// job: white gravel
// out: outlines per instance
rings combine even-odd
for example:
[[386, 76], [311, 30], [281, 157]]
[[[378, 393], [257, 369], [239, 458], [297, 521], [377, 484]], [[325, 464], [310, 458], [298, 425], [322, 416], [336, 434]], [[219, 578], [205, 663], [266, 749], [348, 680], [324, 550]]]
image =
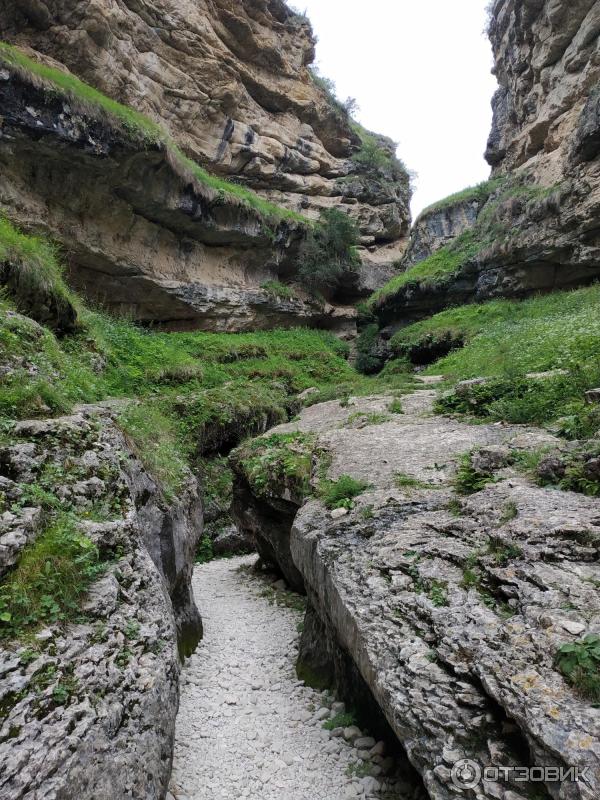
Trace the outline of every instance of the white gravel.
[[[403, 795], [384, 777], [348, 775], [350, 765], [362, 765], [355, 747], [337, 734], [334, 738], [322, 726], [326, 696], [300, 684], [293, 669], [297, 653], [297, 626], [302, 616], [298, 611], [273, 605], [259, 593], [263, 585], [239, 572], [240, 565], [253, 563], [255, 556], [215, 561], [196, 568], [193, 587], [205, 626], [205, 638], [184, 669], [171, 792], [177, 800], [283, 800], [344, 800], [348, 798], [399, 798]], [[376, 774], [380, 771], [382, 743], [369, 761]]]

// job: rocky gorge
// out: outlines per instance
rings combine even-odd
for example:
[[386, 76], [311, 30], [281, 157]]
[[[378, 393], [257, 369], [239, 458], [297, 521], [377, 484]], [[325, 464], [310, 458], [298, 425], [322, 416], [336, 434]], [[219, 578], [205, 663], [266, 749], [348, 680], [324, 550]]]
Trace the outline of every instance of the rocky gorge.
[[410, 226], [410, 178], [391, 141], [360, 126], [313, 67], [316, 41], [308, 19], [279, 0], [111, 1], [6, 0], [0, 12], [0, 800], [214, 800], [218, 798], [351, 800], [596, 800], [600, 791], [600, 395], [598, 109], [600, 4], [594, 0], [494, 0], [488, 22], [498, 84], [487, 152], [490, 180], [433, 204]]

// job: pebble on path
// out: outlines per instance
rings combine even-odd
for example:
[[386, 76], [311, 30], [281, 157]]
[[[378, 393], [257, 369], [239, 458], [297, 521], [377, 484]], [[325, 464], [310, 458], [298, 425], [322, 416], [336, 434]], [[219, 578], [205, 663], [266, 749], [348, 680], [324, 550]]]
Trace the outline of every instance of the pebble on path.
[[252, 564], [253, 556], [214, 561], [196, 568], [193, 583], [197, 602], [204, 620], [205, 638], [184, 668], [179, 715], [177, 725], [171, 794], [178, 800], [282, 800], [344, 800], [348, 798], [403, 798], [387, 778], [367, 779], [370, 763], [365, 766], [351, 740], [364, 736], [358, 729], [354, 736], [334, 738], [321, 725], [329, 713], [326, 696], [299, 683], [295, 671], [300, 611], [273, 605], [260, 594], [260, 585], [239, 571], [240, 566]]

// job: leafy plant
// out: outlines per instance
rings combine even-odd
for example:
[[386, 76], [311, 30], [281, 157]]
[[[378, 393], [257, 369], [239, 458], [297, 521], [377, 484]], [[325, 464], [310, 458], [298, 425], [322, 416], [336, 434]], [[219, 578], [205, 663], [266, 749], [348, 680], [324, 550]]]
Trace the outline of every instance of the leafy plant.
[[388, 407], [389, 412], [395, 414], [403, 414], [404, 412], [401, 399], [397, 398], [392, 401]]
[[593, 634], [589, 634], [581, 641], [562, 645], [556, 654], [555, 663], [558, 669], [574, 687], [582, 695], [595, 703], [600, 703], [600, 636]]
[[470, 453], [466, 453], [460, 458], [458, 468], [454, 480], [454, 487], [458, 494], [463, 495], [470, 495], [482, 490], [495, 479], [491, 474], [479, 472], [473, 467]]
[[360, 495], [368, 489], [370, 485], [364, 481], [355, 479], [348, 475], [342, 475], [337, 481], [325, 480], [321, 481], [319, 488], [319, 496], [328, 509], [345, 508], [349, 509], [353, 508], [353, 499]]
[[203, 536], [200, 541], [197, 548], [195, 560], [197, 564], [204, 564], [212, 561], [214, 557], [213, 543], [209, 536]]
[[78, 530], [77, 521], [72, 515], [60, 514], [34, 542], [25, 549], [18, 565], [0, 585], [0, 638], [16, 638], [44, 624], [67, 621], [80, 615], [80, 603], [90, 584], [104, 572], [105, 565], [101, 563], [97, 547]]
[[445, 582], [437, 580], [430, 580], [428, 588], [427, 595], [434, 606], [439, 607], [447, 606], [448, 604], [447, 584]]
[[298, 271], [301, 282], [313, 292], [334, 292], [348, 276], [358, 268], [359, 260], [355, 249], [358, 242], [358, 230], [352, 219], [346, 214], [336, 209], [328, 209], [322, 212], [320, 223], [311, 229], [301, 247], [298, 258]]

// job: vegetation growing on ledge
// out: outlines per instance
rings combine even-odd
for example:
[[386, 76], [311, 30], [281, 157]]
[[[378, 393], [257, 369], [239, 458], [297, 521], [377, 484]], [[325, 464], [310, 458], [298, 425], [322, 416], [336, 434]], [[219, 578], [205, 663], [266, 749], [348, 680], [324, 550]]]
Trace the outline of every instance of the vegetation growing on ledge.
[[496, 189], [503, 185], [505, 178], [499, 177], [466, 188], [434, 203], [424, 209], [419, 216], [419, 220], [430, 214], [441, 211], [461, 203], [467, 203], [477, 201], [482, 204], [486, 202]]
[[313, 459], [316, 453], [316, 439], [314, 435], [296, 432], [281, 434], [275, 434], [257, 439], [246, 444], [236, 452], [235, 459], [242, 469], [254, 493], [258, 496], [271, 496], [288, 490], [291, 498], [298, 503], [311, 494], [311, 483]]
[[96, 116], [100, 113], [121, 127], [129, 137], [146, 146], [157, 146], [163, 148], [170, 155], [173, 165], [191, 175], [203, 185], [220, 193], [225, 197], [229, 196], [253, 209], [266, 219], [280, 220], [285, 219], [294, 220], [310, 226], [310, 221], [296, 212], [270, 203], [248, 188], [225, 180], [209, 173], [193, 160], [186, 156], [164, 129], [143, 114], [113, 100], [69, 73], [45, 65], [30, 58], [17, 48], [0, 41], [0, 61], [19, 72], [26, 79], [40, 82], [45, 86], [64, 94], [86, 112]]
[[0, 585], [0, 638], [15, 638], [35, 630], [39, 625], [72, 620], [80, 614], [80, 602], [90, 584], [104, 571], [105, 566], [101, 563], [98, 550], [91, 540], [79, 532], [76, 517], [64, 514], [56, 517], [34, 543], [26, 548], [17, 567]]
[[[466, 338], [465, 346], [438, 361], [426, 370], [432, 374], [445, 374], [453, 381], [488, 376], [490, 380], [471, 390], [468, 398], [450, 394], [441, 398], [438, 405], [439, 410], [474, 414], [478, 416], [514, 422], [544, 424], [558, 419], [561, 431], [573, 439], [588, 436], [600, 428], [600, 414], [597, 408], [584, 403], [584, 391], [600, 385], [600, 324], [597, 311], [600, 300], [600, 285], [587, 288], [518, 301], [498, 301], [480, 306], [469, 306], [443, 313], [418, 325], [418, 335], [422, 335], [428, 325], [431, 331], [442, 329], [451, 319], [453, 325], [462, 328]], [[410, 328], [400, 334], [407, 340], [412, 336]], [[550, 372], [547, 377], [537, 378], [534, 373]]]
[[584, 697], [595, 703], [600, 703], [600, 636], [589, 634], [581, 641], [567, 643], [561, 646], [556, 654], [555, 663], [557, 668], [574, 688]]
[[359, 233], [354, 221], [345, 213], [335, 209], [327, 209], [321, 213], [321, 224], [311, 229], [301, 247], [298, 259], [300, 281], [314, 293], [333, 292], [356, 270], [360, 263], [356, 249]]
[[270, 280], [261, 285], [261, 288], [266, 291], [270, 295], [276, 298], [287, 300], [291, 300], [296, 298], [296, 293], [292, 287], [274, 280]]
[[6, 286], [18, 309], [59, 331], [72, 329], [75, 325], [78, 302], [74, 294], [66, 285], [56, 249], [48, 240], [38, 237], [25, 235], [0, 214], [0, 286]]
[[372, 295], [369, 301], [370, 305], [375, 308], [379, 307], [405, 287], [409, 285], [425, 285], [440, 284], [448, 281], [457, 274], [467, 262], [475, 257], [481, 248], [481, 244], [475, 231], [466, 231], [455, 239], [452, 243], [438, 250], [431, 256], [391, 279], [387, 284]]

